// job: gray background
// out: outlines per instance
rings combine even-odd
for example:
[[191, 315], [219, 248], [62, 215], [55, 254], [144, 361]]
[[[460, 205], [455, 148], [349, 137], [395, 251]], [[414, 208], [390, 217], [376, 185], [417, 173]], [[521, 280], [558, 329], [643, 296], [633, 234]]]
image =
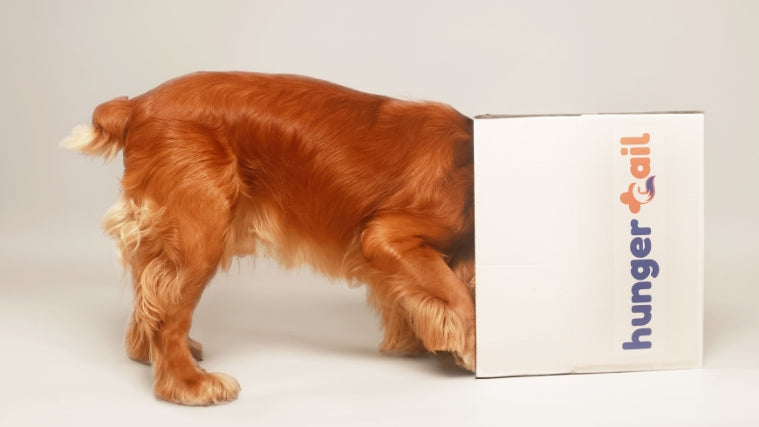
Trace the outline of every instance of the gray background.
[[[0, 425], [183, 422], [187, 425], [215, 423], [319, 425], [354, 424], [581, 424], [738, 425], [759, 422], [754, 410], [759, 382], [759, 322], [756, 250], [759, 197], [755, 169], [759, 153], [756, 135], [759, 100], [759, 3], [751, 1], [357, 1], [27, 1], [6, 0], [0, 6], [1, 89], [0, 108], [0, 343]], [[58, 149], [57, 144], [75, 124], [87, 123], [95, 105], [120, 95], [137, 95], [172, 77], [192, 71], [229, 69], [306, 74], [371, 92], [412, 99], [430, 99], [449, 103], [468, 115], [491, 112], [512, 114], [697, 110], [706, 111], [706, 231], [705, 370], [476, 381], [451, 369], [448, 360], [389, 358], [375, 352], [381, 336], [374, 315], [363, 306], [364, 293], [316, 277], [307, 270], [287, 272], [267, 261], [243, 261], [215, 279], [198, 310], [193, 335], [206, 345], [206, 368], [234, 374], [244, 387], [238, 402], [203, 410], [177, 407], [153, 400], [149, 368], [127, 361], [120, 343], [131, 295], [113, 259], [113, 245], [97, 227], [104, 212], [116, 200], [121, 158], [107, 165]]]

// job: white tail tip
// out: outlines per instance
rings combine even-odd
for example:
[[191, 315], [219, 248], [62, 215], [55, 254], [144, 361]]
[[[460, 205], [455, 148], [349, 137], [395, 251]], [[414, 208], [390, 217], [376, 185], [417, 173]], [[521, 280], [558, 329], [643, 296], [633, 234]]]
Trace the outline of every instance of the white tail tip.
[[72, 130], [71, 134], [62, 141], [59, 145], [63, 148], [75, 151], [84, 151], [88, 144], [94, 140], [96, 136], [95, 130], [92, 126], [86, 125], [78, 125]]

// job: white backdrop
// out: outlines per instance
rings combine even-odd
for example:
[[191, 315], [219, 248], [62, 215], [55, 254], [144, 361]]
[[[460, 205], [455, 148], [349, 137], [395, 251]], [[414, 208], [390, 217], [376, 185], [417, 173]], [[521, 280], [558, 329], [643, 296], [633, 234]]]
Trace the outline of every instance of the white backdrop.
[[[376, 2], [341, 0], [305, 1], [39, 1], [5, 0], [0, 6], [0, 136], [0, 310], [1, 374], [0, 402], [14, 402], [15, 411], [0, 411], [0, 420], [35, 423], [57, 414], [70, 422], [87, 411], [90, 399], [119, 408], [126, 398], [152, 415], [169, 417], [186, 412], [153, 402], [147, 368], [127, 364], [119, 345], [130, 298], [112, 258], [112, 245], [97, 227], [103, 212], [116, 199], [121, 158], [108, 165], [57, 149], [57, 144], [75, 124], [88, 123], [94, 106], [120, 95], [137, 95], [172, 77], [196, 70], [245, 70], [307, 74], [366, 91], [413, 99], [430, 99], [449, 103], [464, 113], [553, 113], [700, 110], [706, 111], [706, 281], [705, 370], [681, 378], [675, 373], [482, 381], [443, 374], [427, 361], [381, 359], [374, 350], [380, 338], [373, 315], [363, 308], [363, 294], [316, 278], [306, 271], [287, 273], [263, 261], [254, 270], [247, 262], [215, 282], [199, 311], [196, 327], [207, 342], [216, 340], [217, 368], [237, 375], [244, 388], [239, 402], [206, 413], [232, 421], [265, 400], [270, 411], [257, 412], [260, 421], [301, 423], [380, 422], [372, 413], [394, 413], [375, 400], [378, 386], [400, 401], [402, 420], [430, 419], [443, 423], [461, 423], [476, 409], [483, 424], [517, 418], [538, 423], [559, 420], [631, 422], [628, 403], [609, 401], [595, 409], [577, 410], [576, 399], [611, 399], [591, 390], [598, 386], [671, 391], [675, 404], [653, 393], [644, 402], [657, 408], [644, 419], [652, 423], [758, 419], [749, 406], [759, 378], [759, 297], [757, 252], [759, 205], [755, 168], [759, 155], [756, 126], [759, 115], [759, 2], [748, 1], [433, 1], [387, 0]], [[314, 352], [268, 348], [259, 336], [285, 331], [328, 352], [314, 363]], [[352, 402], [351, 418], [330, 418], [319, 410], [327, 405], [307, 397], [319, 394]], [[345, 378], [337, 376], [334, 366], [348, 366], [358, 356], [363, 366]], [[358, 390], [351, 379], [368, 369], [388, 372], [365, 378]], [[278, 413], [274, 409], [302, 405], [316, 412]], [[23, 408], [44, 407], [52, 399], [57, 402], [51, 412], [24, 412]], [[429, 393], [408, 394], [408, 377]], [[295, 378], [311, 380], [307, 389], [288, 388]], [[503, 411], [501, 397], [518, 400], [520, 406]], [[288, 305], [317, 320], [287, 315]], [[474, 386], [474, 394], [463, 400], [456, 391]], [[341, 347], [359, 349], [358, 354], [336, 352]], [[390, 391], [396, 387], [405, 391], [402, 400]], [[238, 326], [234, 316], [257, 325]], [[100, 390], [82, 391], [91, 380]], [[227, 355], [231, 341], [240, 352]], [[102, 355], [82, 362], [81, 354]], [[54, 381], [67, 371], [72, 379]], [[267, 318], [279, 326], [266, 327]]]

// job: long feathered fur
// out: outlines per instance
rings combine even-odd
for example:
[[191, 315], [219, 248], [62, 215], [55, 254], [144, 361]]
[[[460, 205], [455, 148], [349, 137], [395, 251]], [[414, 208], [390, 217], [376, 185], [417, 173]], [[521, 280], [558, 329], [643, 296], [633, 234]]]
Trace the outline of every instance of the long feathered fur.
[[474, 368], [472, 121], [444, 104], [409, 102], [356, 91], [305, 77], [243, 73], [199, 73], [172, 80], [136, 98], [117, 98], [94, 109], [92, 126], [77, 127], [63, 145], [111, 160], [123, 149], [125, 170], [122, 182], [123, 197], [107, 214], [103, 227], [118, 243], [121, 257], [134, 281], [135, 305], [126, 338], [129, 357], [154, 364], [157, 396], [183, 404], [210, 404], [235, 398], [240, 386], [227, 375], [206, 373], [193, 358], [200, 359], [200, 345], [187, 337], [194, 308], [205, 286], [219, 266], [226, 268], [233, 256], [262, 253], [273, 256], [286, 266], [308, 263], [326, 275], [369, 285], [370, 302], [381, 314], [385, 336], [380, 348], [386, 352], [450, 351], [464, 368]]

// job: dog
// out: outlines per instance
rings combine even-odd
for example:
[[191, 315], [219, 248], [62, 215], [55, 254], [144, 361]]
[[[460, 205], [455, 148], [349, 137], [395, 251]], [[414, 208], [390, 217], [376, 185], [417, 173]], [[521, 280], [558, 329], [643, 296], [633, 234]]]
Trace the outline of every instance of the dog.
[[414, 102], [360, 92], [324, 81], [300, 76], [231, 72], [202, 72], [175, 78], [139, 96], [117, 98], [99, 105], [94, 111], [91, 126], [78, 126], [61, 145], [110, 160], [123, 150], [124, 169], [121, 199], [107, 212], [102, 227], [116, 240], [122, 262], [133, 280], [134, 304], [125, 339], [129, 358], [153, 365], [156, 397], [185, 405], [208, 405], [235, 400], [241, 387], [233, 377], [201, 369], [202, 346], [188, 336], [194, 310], [204, 289], [217, 270], [228, 268], [234, 256], [269, 253], [287, 268], [306, 263], [327, 276], [368, 286], [368, 299], [381, 318], [384, 334], [379, 350], [391, 353], [450, 352], [461, 368], [475, 369], [473, 153], [472, 121], [447, 105], [430, 102]]

